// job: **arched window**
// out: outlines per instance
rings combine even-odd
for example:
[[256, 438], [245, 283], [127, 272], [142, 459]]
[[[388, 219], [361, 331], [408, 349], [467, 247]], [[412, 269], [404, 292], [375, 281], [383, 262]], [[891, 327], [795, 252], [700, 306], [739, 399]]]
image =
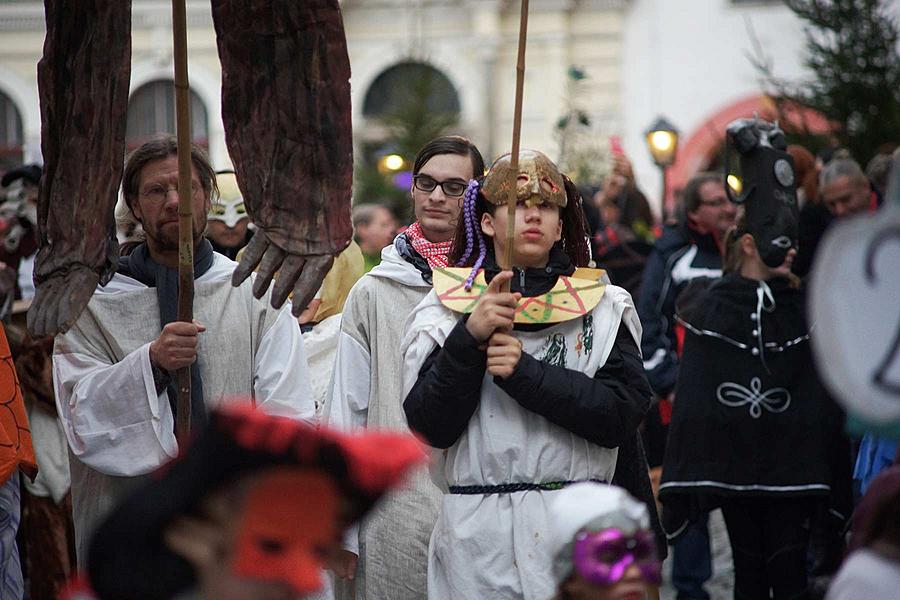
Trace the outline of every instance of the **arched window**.
[[0, 172], [19, 165], [23, 159], [23, 148], [24, 140], [22, 119], [16, 106], [8, 96], [0, 91]]
[[428, 64], [415, 62], [406, 62], [392, 66], [380, 74], [373, 82], [366, 94], [363, 107], [363, 115], [372, 118], [381, 118], [392, 114], [402, 107], [407, 106], [412, 99], [431, 113], [458, 114], [460, 110], [459, 97], [451, 81], [440, 71]]
[[[174, 84], [171, 80], [156, 80], [143, 85], [132, 93], [129, 102], [127, 120], [127, 144], [129, 149], [135, 148], [148, 138], [160, 133], [175, 133], [175, 107]], [[192, 141], [202, 146], [208, 147], [208, 118], [205, 105], [196, 93], [191, 91], [191, 109]]]

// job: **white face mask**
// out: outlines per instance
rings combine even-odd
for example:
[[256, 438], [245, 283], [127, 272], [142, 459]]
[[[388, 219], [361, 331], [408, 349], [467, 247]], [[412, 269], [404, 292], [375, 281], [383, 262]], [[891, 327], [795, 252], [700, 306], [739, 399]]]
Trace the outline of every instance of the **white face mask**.
[[241, 219], [249, 218], [244, 204], [243, 199], [239, 198], [229, 202], [222, 199], [212, 205], [208, 216], [208, 220], [216, 220], [224, 222], [228, 228], [232, 228], [236, 226]]
[[235, 177], [234, 173], [217, 174], [217, 184], [220, 194], [218, 200], [212, 204], [207, 220], [215, 220], [224, 222], [227, 227], [232, 228], [236, 226], [240, 220], [248, 217], [243, 198]]

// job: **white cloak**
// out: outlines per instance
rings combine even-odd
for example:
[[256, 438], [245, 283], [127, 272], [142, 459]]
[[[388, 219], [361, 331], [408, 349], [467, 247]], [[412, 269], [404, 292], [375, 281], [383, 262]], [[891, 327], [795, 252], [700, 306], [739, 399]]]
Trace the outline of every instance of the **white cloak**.
[[[508, 494], [472, 495], [450, 494], [447, 487], [592, 480], [612, 481], [618, 450], [599, 447], [528, 410], [494, 384], [492, 376], [485, 374], [479, 404], [462, 435], [449, 449], [432, 451], [432, 480], [445, 492], [429, 547], [428, 594], [429, 600], [506, 599], [546, 600], [555, 593], [548, 544], [548, 508], [555, 491], [527, 491]], [[523, 342], [523, 351], [537, 358], [592, 376], [604, 365], [614, 345], [620, 323], [624, 322], [640, 348], [641, 326], [629, 294], [621, 288], [607, 284], [603, 298], [590, 315], [533, 332], [515, 331], [514, 335]], [[404, 398], [416, 381], [423, 363], [436, 347], [443, 345], [460, 316], [443, 306], [432, 291], [410, 316], [402, 345]]]
[[[402, 405], [405, 396], [401, 392], [402, 357], [400, 347], [405, 319], [431, 289], [416, 268], [403, 259], [392, 244], [382, 251], [382, 262], [358, 281], [351, 291], [344, 307], [331, 393], [326, 400], [324, 420], [329, 425], [342, 429], [370, 428], [409, 431]], [[346, 582], [338, 582], [335, 595], [339, 598], [409, 600], [425, 598], [428, 543], [436, 517], [441, 493], [429, 479], [427, 468], [422, 467], [409, 478], [406, 489], [395, 491], [386, 496], [364, 520], [359, 528], [351, 528], [346, 538], [346, 548], [359, 555], [359, 564], [355, 578], [355, 596], [350, 594]]]
[[[72, 330], [54, 340], [53, 375], [57, 408], [69, 445], [77, 555], [83, 566], [91, 533], [106, 513], [145, 476], [178, 454], [173, 415], [165, 389], [157, 395], [149, 357], [149, 345], [161, 334], [157, 291], [118, 273], [106, 287], [99, 287]], [[212, 267], [195, 281], [194, 317], [208, 329], [199, 335], [197, 367], [202, 375], [205, 407], [212, 409], [238, 397], [248, 398], [268, 413], [316, 422], [300, 330], [287, 305], [276, 311], [269, 306], [269, 292], [259, 301], [251, 295], [252, 277], [235, 289], [230, 280], [236, 263], [216, 253]]]

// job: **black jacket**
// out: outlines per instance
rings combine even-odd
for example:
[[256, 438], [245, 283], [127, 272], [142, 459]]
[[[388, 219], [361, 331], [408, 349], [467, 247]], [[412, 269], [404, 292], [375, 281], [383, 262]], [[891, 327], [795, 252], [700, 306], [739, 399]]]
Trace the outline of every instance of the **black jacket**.
[[[494, 377], [494, 383], [518, 402], [521, 406], [598, 445], [613, 448], [631, 438], [649, 407], [651, 397], [638, 348], [624, 324], [620, 324], [614, 346], [604, 366], [592, 377], [576, 371], [543, 362], [524, 352], [516, 369], [506, 380]], [[458, 440], [478, 406], [486, 365], [486, 353], [469, 333], [463, 317], [449, 335], [443, 347], [435, 349], [422, 366], [417, 380], [404, 402], [404, 408], [410, 427], [425, 436], [431, 445], [438, 448], [448, 448]], [[515, 269], [510, 289], [530, 298], [546, 292], [555, 284], [559, 276], [572, 274], [574, 268], [563, 250], [554, 249], [546, 269]], [[485, 275], [488, 282], [500, 271], [490, 255], [485, 262]], [[541, 329], [547, 326], [516, 325], [516, 329]]]
[[702, 235], [685, 225], [670, 225], [665, 228], [663, 234], [656, 243], [644, 269], [641, 288], [636, 307], [643, 327], [642, 350], [644, 364], [649, 382], [654, 392], [661, 396], [666, 396], [674, 389], [678, 375], [678, 359], [674, 328], [675, 303], [679, 294], [690, 281], [697, 277], [717, 277], [721, 274], [722, 260], [718, 245], [712, 234]]
[[[605, 364], [593, 378], [580, 372], [542, 362], [524, 352], [513, 375], [505, 380], [494, 378], [494, 383], [525, 408], [600, 446], [620, 448], [613, 483], [621, 486], [643, 501], [650, 511], [661, 554], [665, 556], [665, 543], [659, 525], [647, 471], [647, 465], [637, 428], [650, 405], [651, 392], [644, 373], [639, 350], [627, 328], [621, 324], [614, 346]], [[486, 370], [486, 354], [465, 327], [465, 316], [451, 332], [443, 346], [432, 352], [421, 368], [416, 382], [404, 402], [404, 408], [410, 428], [423, 435], [434, 448], [449, 448], [460, 438], [478, 407], [482, 384]], [[516, 270], [511, 287], [527, 296], [534, 296], [551, 289], [559, 275], [571, 274], [574, 270], [564, 252], [553, 251], [548, 268]], [[499, 271], [490, 256], [484, 267], [489, 282]], [[517, 329], [547, 326], [517, 325]]]
[[[638, 349], [626, 327], [621, 325], [612, 351], [606, 363], [593, 378], [582, 373], [543, 362], [524, 352], [512, 376], [506, 379], [494, 378], [494, 383], [525, 408], [543, 416], [552, 422], [600, 446], [614, 448], [632, 438], [649, 406], [651, 394], [645, 378]], [[478, 406], [486, 364], [486, 353], [468, 332], [464, 320], [460, 320], [448, 337], [443, 347], [437, 349], [427, 358], [420, 371], [418, 379], [404, 402], [404, 408], [410, 427], [424, 436], [433, 447], [448, 448], [458, 440]]]

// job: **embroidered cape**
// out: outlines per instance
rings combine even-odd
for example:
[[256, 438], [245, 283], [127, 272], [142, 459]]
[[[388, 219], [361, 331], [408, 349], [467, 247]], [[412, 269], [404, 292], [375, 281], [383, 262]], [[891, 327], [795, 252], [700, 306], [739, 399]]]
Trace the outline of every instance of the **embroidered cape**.
[[842, 414], [827, 396], [815, 371], [811, 354], [802, 293], [779, 281], [759, 282], [731, 274], [719, 280], [688, 288], [679, 301], [678, 319], [686, 331], [684, 347], [659, 496], [663, 504], [663, 524], [670, 538], [677, 537], [693, 516], [715, 507], [722, 496], [772, 496], [829, 495], [833, 486], [833, 466], [839, 462], [834, 450], [841, 435]]

